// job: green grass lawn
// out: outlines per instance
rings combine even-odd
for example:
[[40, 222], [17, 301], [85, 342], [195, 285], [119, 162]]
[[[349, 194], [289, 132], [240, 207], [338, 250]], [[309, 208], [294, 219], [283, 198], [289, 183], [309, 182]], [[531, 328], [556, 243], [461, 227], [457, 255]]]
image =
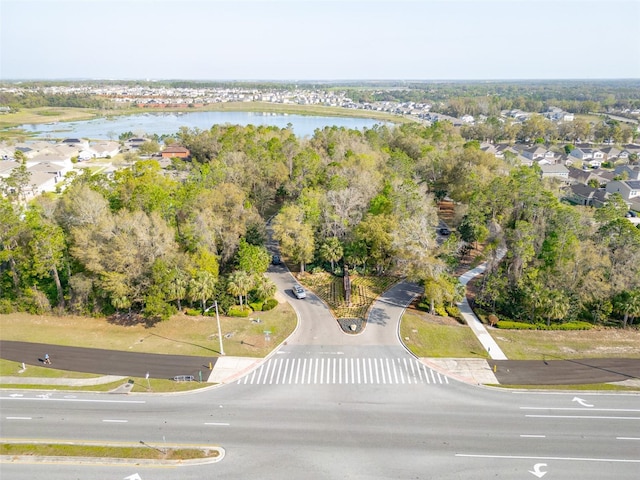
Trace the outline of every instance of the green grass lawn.
[[408, 349], [418, 357], [441, 358], [489, 358], [482, 346], [470, 329], [464, 325], [435, 323], [428, 320], [426, 313], [414, 310], [408, 310], [403, 317], [400, 326], [400, 337]]
[[595, 328], [590, 330], [580, 331], [563, 331], [511, 330], [489, 329], [489, 332], [508, 358], [514, 360], [526, 360], [546, 358], [551, 359], [596, 358], [640, 358], [640, 330], [636, 328], [621, 329], [613, 328]]
[[[95, 318], [74, 316], [32, 315], [18, 313], [0, 316], [0, 328], [3, 340], [8, 340], [128, 351], [144, 353], [157, 353], [200, 356], [218, 353], [219, 345], [216, 317], [176, 315], [170, 319], [150, 327], [140, 324], [125, 326], [112, 324], [105, 318]], [[288, 303], [284, 302], [271, 311], [254, 313], [248, 318], [220, 316], [224, 353], [230, 356], [263, 357], [286, 338], [294, 329], [297, 321], [294, 311]], [[264, 330], [270, 330], [270, 342], [265, 340]]]

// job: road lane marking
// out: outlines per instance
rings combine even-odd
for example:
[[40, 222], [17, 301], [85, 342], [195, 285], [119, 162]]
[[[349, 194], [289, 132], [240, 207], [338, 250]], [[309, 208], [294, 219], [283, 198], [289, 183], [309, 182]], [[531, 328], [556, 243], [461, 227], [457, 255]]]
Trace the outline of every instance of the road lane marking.
[[116, 419], [103, 419], [102, 422], [107, 423], [128, 423], [128, 420]]
[[514, 456], [504, 455], [472, 454], [455, 454], [456, 457], [479, 458], [504, 459], [533, 460], [549, 460], [572, 461], [599, 462], [631, 463], [640, 463], [640, 459], [625, 459], [603, 458], [577, 457], [546, 457], [524, 456], [512, 455]]
[[616, 437], [617, 440], [640, 440], [640, 437]]
[[546, 435], [541, 435], [525, 434], [521, 434], [520, 437], [523, 438], [546, 438]]
[[104, 403], [143, 404], [147, 401], [139, 400], [105, 400], [89, 399], [67, 398], [53, 398], [46, 396], [48, 397], [32, 397], [34, 398], [26, 397], [13, 398], [11, 397], [0, 397], [0, 400], [9, 400], [32, 401], [45, 401], [50, 402], [54, 401], [63, 402], [70, 402], [93, 403]]
[[[275, 383], [277, 384], [279, 383], [279, 379], [282, 368], [282, 367], [284, 360], [281, 358], [276, 358], [276, 361], [280, 361], [278, 363], [278, 368], [276, 376]], [[272, 376], [273, 378], [273, 374], [272, 372]], [[275, 372], [275, 367], [274, 370]]]
[[17, 417], [10, 416], [6, 417], [6, 420], [32, 420], [32, 417]]
[[298, 382], [298, 375], [300, 372], [300, 365], [302, 362], [299, 358], [298, 360], [298, 368], [296, 370], [296, 385]]
[[[586, 411], [585, 408], [575, 407], [520, 407], [520, 409], [525, 410], [538, 410], [561, 411]], [[618, 409], [596, 408], [589, 408], [588, 411], [591, 412], [640, 412], [640, 409]]]
[[228, 423], [210, 422], [205, 422], [204, 425], [213, 426], [230, 426], [230, 424]]
[[535, 418], [551, 418], [584, 419], [610, 419], [633, 420], [640, 420], [640, 417], [625, 417], [603, 416], [579, 415], [525, 415], [526, 417]]
[[[371, 383], [373, 383], [373, 368], [371, 365], [371, 358], [369, 358], [369, 378], [371, 379]], [[376, 370], [376, 383], [380, 383], [380, 379], [378, 377], [378, 370]]]

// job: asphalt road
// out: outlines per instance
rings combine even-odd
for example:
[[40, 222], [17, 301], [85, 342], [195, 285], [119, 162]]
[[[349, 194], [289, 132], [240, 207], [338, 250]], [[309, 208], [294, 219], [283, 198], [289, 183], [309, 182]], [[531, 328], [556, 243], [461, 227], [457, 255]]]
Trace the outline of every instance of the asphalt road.
[[[144, 443], [160, 448], [166, 444], [212, 444], [225, 448], [225, 460], [215, 464], [174, 468], [145, 467], [134, 463], [115, 465], [8, 463], [0, 465], [1, 476], [14, 480], [87, 478], [145, 480], [221, 478], [230, 479], [414, 479], [473, 480], [488, 478], [515, 479], [547, 478], [573, 480], [636, 479], [640, 470], [640, 395], [628, 394], [513, 391], [467, 385], [425, 367], [404, 349], [397, 338], [399, 314], [412, 288], [399, 286], [374, 306], [379, 331], [370, 337], [343, 335], [333, 318], [327, 317], [322, 302], [311, 297], [301, 301], [291, 300], [301, 319], [295, 334], [259, 367], [233, 383], [194, 393], [162, 395], [144, 394], [119, 395], [23, 390], [0, 391], [2, 439], [76, 441], [89, 440]], [[273, 271], [272, 276], [284, 292], [294, 281], [285, 271]], [[557, 371], [542, 361], [526, 367], [530, 375], [534, 369]], [[510, 373], [514, 366], [498, 363], [497, 374], [504, 367]], [[588, 370], [606, 370], [592, 365]]]
[[110, 375], [145, 377], [148, 371], [150, 378], [169, 379], [179, 375], [194, 375], [197, 379], [200, 371], [208, 377], [209, 365], [215, 365], [218, 356], [204, 357], [152, 354], [100, 349], [91, 349], [85, 348], [0, 340], [0, 358], [24, 363], [30, 365], [45, 366], [43, 362], [45, 354], [49, 354], [52, 368], [63, 370]]

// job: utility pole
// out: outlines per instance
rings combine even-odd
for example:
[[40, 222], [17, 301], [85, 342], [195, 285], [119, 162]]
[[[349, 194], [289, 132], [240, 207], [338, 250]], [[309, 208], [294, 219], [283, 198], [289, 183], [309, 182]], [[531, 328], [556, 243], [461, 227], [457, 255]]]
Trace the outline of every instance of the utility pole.
[[221, 330], [219, 315], [217, 301], [215, 301], [215, 307], [217, 323], [219, 337], [220, 349], [220, 353], [223, 357], [225, 354], [223, 347], [222, 337]]
[[225, 354], [223, 346], [221, 329], [217, 301], [214, 301], [214, 305], [209, 307], [204, 310], [205, 315], [210, 309], [215, 307], [218, 331], [220, 350], [220, 355], [224, 357]]

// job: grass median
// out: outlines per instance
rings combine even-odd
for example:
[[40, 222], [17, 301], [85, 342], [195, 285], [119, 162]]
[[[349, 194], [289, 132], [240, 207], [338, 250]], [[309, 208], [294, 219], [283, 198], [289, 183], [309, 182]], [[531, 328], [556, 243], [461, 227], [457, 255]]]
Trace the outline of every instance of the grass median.
[[138, 459], [143, 460], [174, 461], [204, 459], [215, 459], [221, 456], [221, 449], [217, 447], [190, 447], [158, 445], [152, 445], [142, 442], [130, 445], [121, 445], [74, 443], [39, 443], [0, 443], [0, 455], [13, 456], [46, 457], [80, 457], [102, 459]]

